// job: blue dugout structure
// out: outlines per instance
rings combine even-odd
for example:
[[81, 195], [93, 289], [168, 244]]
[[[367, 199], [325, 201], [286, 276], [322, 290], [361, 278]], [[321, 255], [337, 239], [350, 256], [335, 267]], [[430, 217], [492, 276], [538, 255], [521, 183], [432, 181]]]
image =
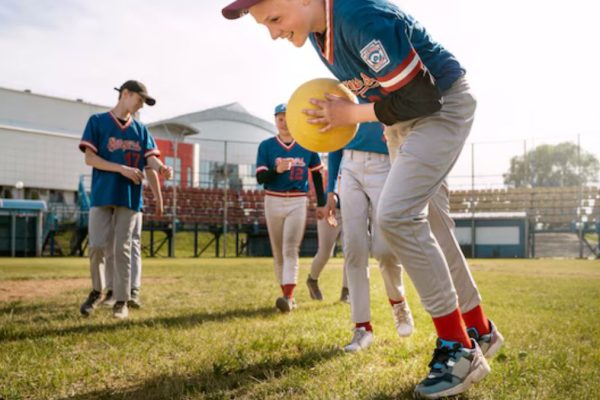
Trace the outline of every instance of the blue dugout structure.
[[0, 199], [0, 255], [5, 256], [41, 256], [44, 233], [44, 214], [47, 210], [46, 202], [41, 200], [26, 200]]
[[456, 223], [455, 231], [457, 239], [465, 255], [474, 258], [529, 258], [529, 226], [526, 212], [492, 212], [490, 213], [472, 213], [450, 214]]

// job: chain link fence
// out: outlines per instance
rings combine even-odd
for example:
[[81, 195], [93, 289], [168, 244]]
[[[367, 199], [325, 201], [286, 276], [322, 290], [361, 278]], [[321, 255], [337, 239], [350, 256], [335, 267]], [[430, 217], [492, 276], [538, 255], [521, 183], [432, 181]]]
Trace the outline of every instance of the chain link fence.
[[[527, 212], [535, 232], [558, 230], [578, 233], [582, 248], [590, 251], [594, 245], [588, 235], [594, 233], [600, 212], [598, 204], [598, 176], [585, 168], [591, 156], [600, 160], [600, 135], [587, 133], [558, 137], [468, 142], [448, 179], [451, 191], [451, 211], [464, 212]], [[164, 188], [165, 214], [161, 219], [153, 217], [153, 201], [151, 195], [146, 196], [147, 224], [161, 225], [161, 234], [171, 238], [169, 254], [175, 255], [175, 239], [180, 233], [199, 230], [210, 233], [222, 242], [206, 251], [222, 256], [240, 253], [239, 236], [233, 242], [231, 236], [247, 235], [264, 223], [261, 188], [255, 180], [255, 160], [259, 142], [201, 139], [192, 141], [201, 148], [193, 165], [184, 166], [176, 156], [165, 161], [175, 169], [175, 176]], [[49, 208], [54, 222], [61, 226], [68, 226], [73, 233], [86, 224], [85, 211], [80, 210], [81, 199], [72, 176], [73, 170], [90, 170], [83, 163], [83, 158], [77, 149], [78, 138], [61, 138], [61, 146], [75, 152], [81, 165], [75, 165], [70, 169], [62, 162], [55, 166], [58, 158], [71, 160], [75, 155], [44, 156], [35, 166], [42, 172], [43, 179], [34, 181], [20, 178], [18, 169], [2, 163], [0, 197], [42, 199], [49, 201]], [[555, 146], [567, 143], [570, 147], [570, 158], [552, 167], [535, 159], [537, 149], [544, 146]], [[563, 176], [564, 181], [555, 189], [537, 184], [543, 174]], [[70, 238], [67, 254], [72, 254], [79, 239]], [[19, 148], [11, 149], [9, 141], [1, 153], [19, 152]], [[313, 197], [310, 205], [311, 211], [315, 206]], [[23, 182], [21, 187], [15, 187], [15, 182]], [[198, 253], [201, 243], [194, 251], [194, 256]], [[89, 191], [89, 178], [84, 185]], [[69, 185], [73, 190], [60, 190]], [[511, 165], [511, 159], [521, 166]]]

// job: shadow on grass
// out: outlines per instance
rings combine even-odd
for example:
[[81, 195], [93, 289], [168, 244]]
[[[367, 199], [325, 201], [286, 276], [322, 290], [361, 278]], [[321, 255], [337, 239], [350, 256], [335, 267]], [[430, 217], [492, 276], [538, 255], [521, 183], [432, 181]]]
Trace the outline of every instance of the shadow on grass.
[[[257, 363], [231, 367], [226, 364], [214, 364], [194, 375], [161, 375], [133, 387], [121, 390], [115, 389], [107, 389], [90, 392], [64, 398], [63, 400], [104, 399], [168, 399], [177, 400], [191, 398], [195, 395], [205, 398], [234, 398], [245, 395], [254, 386], [260, 386], [267, 382], [276, 380], [285, 375], [288, 370], [295, 369], [310, 370], [320, 363], [344, 355], [343, 351], [338, 349], [320, 350], [313, 349], [305, 351], [297, 357], [286, 357], [279, 359], [262, 361]], [[306, 393], [314, 398], [316, 393]]]
[[0, 308], [0, 315], [8, 314], [17, 315], [26, 315], [34, 313], [37, 313], [48, 310], [48, 304], [32, 304], [26, 303], [19, 301], [10, 301], [12, 302], [4, 303]]
[[209, 312], [203, 312], [167, 317], [150, 318], [137, 320], [116, 321], [113, 323], [103, 324], [91, 324], [83, 323], [77, 326], [49, 328], [34, 330], [4, 331], [0, 330], [0, 341], [12, 341], [28, 339], [34, 339], [51, 336], [67, 336], [73, 334], [84, 333], [111, 332], [138, 327], [146, 327], [163, 326], [167, 328], [183, 329], [214, 321], [224, 321], [236, 318], [248, 318], [272, 316], [279, 313], [272, 307], [264, 307], [255, 309], [236, 309], [220, 312], [213, 313]]

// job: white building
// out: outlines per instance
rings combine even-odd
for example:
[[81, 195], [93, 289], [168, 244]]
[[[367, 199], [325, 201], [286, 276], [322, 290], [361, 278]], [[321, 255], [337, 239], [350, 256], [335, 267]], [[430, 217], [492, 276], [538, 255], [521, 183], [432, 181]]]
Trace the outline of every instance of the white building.
[[95, 113], [106, 112], [110, 107], [88, 103], [81, 100], [70, 100], [37, 94], [27, 91], [18, 91], [0, 87], [0, 197], [15, 197], [38, 198], [53, 201], [73, 203], [80, 175], [90, 173], [89, 167], [85, 165], [78, 144], [89, 116]]
[[[180, 116], [166, 120], [154, 122], [148, 125], [152, 133], [158, 138], [183, 141], [197, 145], [200, 149], [199, 164], [197, 168], [199, 175], [196, 180], [199, 187], [223, 187], [223, 182], [215, 171], [223, 171], [225, 162], [228, 166], [228, 172], [230, 187], [247, 189], [256, 187], [255, 173], [257, 148], [260, 142], [276, 134], [276, 128], [273, 123], [251, 115], [238, 102], [222, 106]], [[197, 130], [198, 134], [177, 134], [167, 128], [169, 124], [179, 124]]]
[[[29, 90], [19, 91], [0, 87], [0, 198], [38, 198], [53, 202], [74, 204], [80, 175], [90, 175], [90, 167], [86, 166], [78, 144], [89, 115], [108, 111], [111, 107], [88, 103], [81, 100], [70, 100], [33, 93]], [[172, 141], [179, 140], [199, 145], [200, 149], [194, 170], [198, 176], [194, 181], [195, 186], [209, 187], [218, 180], [214, 176], [226, 158], [231, 178], [235, 178], [245, 187], [254, 186], [255, 159], [258, 143], [274, 134], [276, 130], [273, 124], [251, 115], [238, 104], [233, 104], [179, 116], [174, 118], [147, 124], [155, 137]], [[169, 130], [169, 126], [179, 128]], [[196, 131], [200, 133], [186, 136]], [[189, 132], [184, 132], [187, 125]]]

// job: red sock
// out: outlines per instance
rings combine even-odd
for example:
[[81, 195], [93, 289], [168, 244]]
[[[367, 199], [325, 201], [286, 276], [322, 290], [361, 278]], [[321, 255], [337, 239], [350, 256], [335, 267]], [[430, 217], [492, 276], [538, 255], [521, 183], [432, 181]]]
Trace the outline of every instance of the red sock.
[[283, 292], [284, 296], [291, 299], [292, 297], [293, 299], [293, 292], [295, 288], [296, 285], [294, 284], [285, 284], [287, 285], [283, 285]]
[[405, 298], [403, 297], [399, 300], [393, 300], [390, 298], [388, 299], [390, 304], [390, 305], [394, 306], [395, 304], [399, 304], [405, 301]]
[[472, 327], [476, 328], [480, 336], [481, 335], [485, 335], [490, 333], [490, 327], [488, 319], [485, 315], [481, 306], [479, 305], [471, 310], [462, 314], [462, 317], [467, 327], [471, 328]]
[[355, 324], [355, 327], [358, 328], [364, 328], [368, 331], [372, 332], [373, 330], [372, 326], [371, 325], [369, 320], [368, 322], [358, 323]]
[[433, 318], [433, 321], [439, 338], [448, 341], [461, 342], [465, 348], [472, 348], [471, 343], [466, 331], [465, 323], [458, 308], [451, 313], [445, 316]]

